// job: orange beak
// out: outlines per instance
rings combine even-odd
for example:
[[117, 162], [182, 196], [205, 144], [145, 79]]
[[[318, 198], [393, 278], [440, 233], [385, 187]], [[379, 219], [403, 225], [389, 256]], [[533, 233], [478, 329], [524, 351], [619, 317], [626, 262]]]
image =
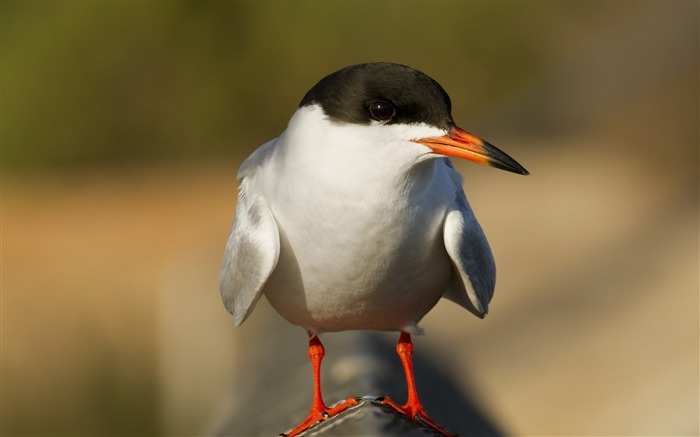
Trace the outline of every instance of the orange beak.
[[504, 152], [494, 146], [467, 132], [456, 126], [452, 126], [448, 134], [444, 136], [431, 138], [425, 138], [413, 141], [429, 147], [436, 154], [467, 159], [478, 164], [489, 166], [524, 175], [528, 175], [530, 173], [516, 161]]

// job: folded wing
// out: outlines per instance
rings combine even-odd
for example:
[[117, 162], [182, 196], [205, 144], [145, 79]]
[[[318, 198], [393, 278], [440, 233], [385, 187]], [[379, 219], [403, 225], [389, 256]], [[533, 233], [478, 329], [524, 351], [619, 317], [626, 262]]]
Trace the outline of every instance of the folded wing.
[[460, 184], [456, 188], [456, 200], [453, 207], [447, 214], [444, 224], [444, 243], [453, 265], [453, 273], [450, 284], [445, 292], [444, 297], [460, 305], [482, 319], [488, 312], [488, 305], [493, 295], [495, 284], [495, 265], [491, 251], [485, 236], [470, 207]]
[[247, 192], [247, 180], [242, 178], [236, 211], [236, 215], [230, 232], [220, 273], [220, 293], [225, 306], [233, 316], [237, 327], [248, 317], [262, 293], [262, 289], [277, 263], [280, 251], [279, 234], [275, 220], [264, 198]]

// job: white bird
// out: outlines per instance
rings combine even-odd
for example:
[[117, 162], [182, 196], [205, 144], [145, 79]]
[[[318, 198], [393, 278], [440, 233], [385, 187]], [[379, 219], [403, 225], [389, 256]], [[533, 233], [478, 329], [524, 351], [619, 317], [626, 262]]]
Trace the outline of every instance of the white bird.
[[264, 144], [243, 162], [237, 176], [240, 181], [237, 208], [220, 273], [220, 294], [237, 327], [247, 319], [262, 294], [283, 318], [306, 329], [310, 337], [309, 350], [314, 372], [314, 402], [309, 417], [287, 435], [296, 435], [357, 403], [353, 397], [329, 409], [323, 402], [320, 384], [320, 366], [324, 351], [317, 334], [325, 332], [365, 329], [402, 331], [397, 349], [405, 368], [409, 394], [407, 403], [401, 406], [386, 398], [384, 402], [415, 420], [421, 420], [441, 434], [450, 435], [425, 414], [416, 394], [411, 362], [412, 346], [409, 334], [422, 332], [417, 324], [443, 296], [482, 318], [487, 313], [495, 282], [495, 264], [486, 239], [464, 195], [462, 179], [446, 156], [458, 157], [521, 174], [529, 174], [519, 163], [498, 149], [457, 127], [452, 118], [450, 97], [436, 81], [413, 68], [391, 63], [372, 63], [349, 66], [322, 79], [305, 96], [281, 136]]

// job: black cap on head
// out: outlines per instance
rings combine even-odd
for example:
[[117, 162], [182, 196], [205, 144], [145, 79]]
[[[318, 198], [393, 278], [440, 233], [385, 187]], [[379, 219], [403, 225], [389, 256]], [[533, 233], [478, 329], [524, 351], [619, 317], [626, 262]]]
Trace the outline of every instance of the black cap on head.
[[411, 124], [424, 123], [448, 130], [453, 123], [451, 115], [451, 103], [448, 95], [438, 83], [426, 75], [412, 68], [403, 65], [390, 63], [368, 63], [350, 66], [329, 75], [319, 81], [305, 96], [300, 103], [300, 107], [316, 103], [320, 105], [327, 116], [333, 121], [360, 124], [368, 124], [377, 119], [387, 124]]

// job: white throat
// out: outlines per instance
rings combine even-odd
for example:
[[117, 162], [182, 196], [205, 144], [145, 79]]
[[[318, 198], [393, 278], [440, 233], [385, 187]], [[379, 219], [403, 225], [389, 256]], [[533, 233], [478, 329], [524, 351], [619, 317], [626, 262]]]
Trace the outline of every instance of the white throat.
[[412, 141], [416, 139], [444, 135], [445, 131], [426, 125], [385, 125], [377, 122], [367, 125], [333, 122], [326, 117], [319, 105], [310, 105], [299, 109], [291, 119], [288, 128], [279, 139], [280, 154], [283, 156], [289, 171], [299, 172], [321, 183], [330, 182], [336, 185], [336, 189], [350, 188], [357, 189], [357, 184], [369, 185], [373, 184], [390, 185], [400, 184], [421, 162], [435, 158], [428, 147]]

